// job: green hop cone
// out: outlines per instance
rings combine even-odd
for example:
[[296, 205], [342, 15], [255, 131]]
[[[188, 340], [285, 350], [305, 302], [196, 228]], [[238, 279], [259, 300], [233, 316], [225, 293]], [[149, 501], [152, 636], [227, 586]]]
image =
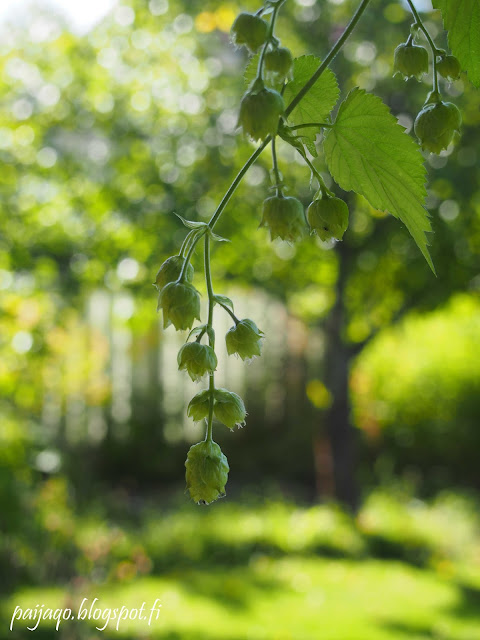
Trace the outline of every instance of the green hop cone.
[[419, 80], [423, 74], [428, 72], [428, 67], [429, 63], [428, 58], [428, 52], [424, 47], [411, 44], [403, 43], [396, 47], [394, 54], [394, 73], [400, 73], [404, 75], [406, 79], [410, 77], [415, 77]]
[[[162, 264], [156, 276], [155, 286], [159, 291], [169, 283], [178, 280], [181, 273], [184, 262], [184, 258], [178, 255], [169, 258]], [[189, 263], [185, 273], [185, 278], [187, 282], [192, 282], [194, 274], [194, 267]]]
[[268, 23], [260, 17], [247, 12], [243, 12], [238, 15], [233, 24], [231, 30], [231, 35], [233, 43], [237, 46], [245, 45], [254, 54], [266, 40], [268, 32]]
[[418, 114], [414, 124], [414, 130], [424, 150], [439, 154], [443, 149], [447, 149], [453, 138], [455, 131], [459, 131], [461, 124], [461, 115], [459, 110], [452, 102], [439, 102], [427, 104]]
[[195, 319], [200, 320], [200, 295], [193, 285], [187, 282], [171, 282], [161, 289], [157, 310], [161, 308], [163, 311], [163, 324], [165, 329], [172, 323], [176, 330], [183, 330], [191, 328]]
[[455, 56], [451, 55], [447, 55], [440, 60], [437, 64], [437, 70], [441, 76], [450, 81], [453, 81], [459, 78], [461, 70], [460, 64], [458, 60]]
[[247, 415], [244, 403], [241, 397], [235, 393], [222, 388], [215, 389], [215, 395], [214, 414], [217, 419], [231, 429], [232, 429], [236, 426], [244, 426], [246, 415]]
[[177, 360], [179, 370], [186, 370], [192, 381], [198, 381], [207, 373], [215, 371], [217, 366], [217, 358], [213, 349], [209, 346], [201, 344], [198, 342], [186, 342], [181, 348], [178, 353]]
[[263, 217], [260, 226], [269, 228], [272, 241], [278, 237], [286, 241], [293, 242], [300, 239], [304, 236], [306, 229], [304, 211], [302, 203], [295, 197], [273, 196], [264, 200], [263, 207]]
[[208, 417], [209, 412], [210, 396], [210, 391], [207, 389], [196, 394], [192, 399], [189, 404], [187, 410], [187, 416], [195, 421], [193, 422], [197, 422]]
[[229, 465], [227, 459], [220, 449], [219, 445], [212, 441], [203, 441], [192, 446], [189, 450], [185, 464], [186, 470], [186, 485], [192, 499], [198, 504], [209, 504], [221, 497], [225, 496], [225, 488], [228, 478]]
[[267, 51], [264, 58], [264, 67], [267, 72], [276, 73], [280, 78], [285, 78], [288, 74], [292, 66], [293, 58], [289, 49], [283, 47], [280, 47]]
[[258, 329], [255, 323], [249, 319], [243, 319], [228, 331], [226, 335], [226, 345], [228, 355], [237, 354], [242, 360], [249, 359], [261, 355], [261, 342], [264, 335], [262, 331]]
[[245, 134], [255, 141], [266, 138], [269, 135], [275, 135], [277, 131], [279, 122], [279, 117], [283, 113], [285, 106], [282, 96], [276, 91], [271, 89], [263, 88], [256, 92], [250, 91], [245, 94], [241, 102], [238, 124], [241, 126]]
[[313, 232], [316, 232], [322, 241], [326, 241], [334, 238], [341, 241], [348, 226], [349, 213], [347, 204], [339, 198], [335, 197], [323, 197], [322, 199], [314, 200], [309, 206], [307, 210], [307, 218]]

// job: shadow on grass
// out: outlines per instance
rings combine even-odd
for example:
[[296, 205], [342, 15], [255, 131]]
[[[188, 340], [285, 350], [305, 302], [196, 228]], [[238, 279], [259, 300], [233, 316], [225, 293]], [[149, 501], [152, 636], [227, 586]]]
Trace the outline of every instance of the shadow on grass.
[[[246, 567], [252, 558], [258, 555], [264, 555], [274, 559], [290, 556], [307, 557], [314, 556], [332, 559], [361, 559], [358, 553], [349, 553], [326, 544], [318, 544], [304, 551], [295, 551], [283, 549], [276, 545], [262, 542], [256, 542], [232, 545], [216, 540], [205, 542], [202, 546], [201, 552], [193, 556], [188, 548], [169, 549], [165, 554], [152, 553], [150, 556], [153, 563], [152, 575], [159, 575], [168, 570], [191, 569], [193, 565], [197, 569], [208, 569], [213, 565], [224, 569]], [[399, 557], [395, 554], [394, 559]]]
[[480, 638], [480, 588], [457, 580], [457, 586], [461, 595], [458, 602], [451, 610], [453, 615], [463, 618], [474, 619], [478, 619], [479, 633], [478, 637]]
[[413, 566], [421, 568], [427, 566], [433, 554], [433, 550], [427, 545], [420, 542], [408, 540], [396, 540], [384, 535], [370, 533], [365, 535], [365, 539], [369, 554], [373, 557], [381, 559], [398, 560], [402, 561]]
[[[480, 636], [480, 589], [457, 581], [455, 584], [458, 590], [458, 601], [454, 604], [445, 608], [443, 613], [462, 621], [468, 620], [472, 622], [477, 621], [478, 627], [478, 634], [471, 637], [471, 640], [477, 640]], [[440, 630], [437, 624], [430, 625], [426, 624], [418, 624], [396, 620], [381, 622], [382, 627], [392, 632], [404, 634], [406, 638], [415, 638], [415, 640], [457, 640], [458, 636], [456, 634], [452, 635], [443, 629]], [[462, 634], [462, 638], [467, 637]]]
[[224, 607], [237, 610], [248, 609], [252, 601], [258, 597], [262, 597], [266, 593], [278, 595], [284, 592], [286, 586], [275, 580], [252, 575], [250, 571], [246, 572], [226, 574], [216, 568], [207, 573], [188, 573], [182, 576], [182, 587], [195, 596], [199, 595], [220, 604]]
[[380, 624], [381, 626], [389, 631], [397, 634], [401, 633], [407, 638], [413, 638], [416, 640], [429, 640], [433, 638], [437, 640], [455, 640], [455, 638], [443, 634], [439, 636], [438, 631], [434, 630], [428, 625], [417, 624], [398, 621], [391, 621]]

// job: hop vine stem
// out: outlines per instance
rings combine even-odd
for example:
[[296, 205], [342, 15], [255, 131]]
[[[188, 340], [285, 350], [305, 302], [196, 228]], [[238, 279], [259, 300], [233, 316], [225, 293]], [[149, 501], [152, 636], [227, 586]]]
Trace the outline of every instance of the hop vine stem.
[[257, 80], [262, 80], [263, 76], [263, 68], [265, 56], [268, 47], [272, 39], [273, 34], [277, 16], [280, 9], [285, 0], [281, 0], [275, 5], [270, 23], [266, 41], [262, 48], [257, 73]]
[[[208, 296], [208, 315], [207, 326], [213, 329], [213, 313], [215, 301], [211, 275], [210, 254], [210, 234], [205, 232], [204, 249], [205, 276]], [[209, 390], [210, 394], [209, 403], [209, 411], [207, 424], [206, 441], [212, 441], [213, 414], [215, 385], [214, 374], [213, 371], [209, 373]], [[211, 331], [209, 334], [209, 344], [213, 349], [214, 347]]]
[[[345, 43], [353, 31], [371, 0], [362, 0], [359, 6], [344, 31], [318, 68], [293, 99], [287, 107], [284, 113], [285, 119], [301, 101], [328, 67]], [[209, 221], [207, 226], [209, 230], [213, 230], [229, 201], [251, 166], [255, 163], [264, 150], [272, 141], [272, 136], [267, 136], [257, 149], [252, 153], [238, 173], [223, 197]], [[205, 272], [209, 294], [209, 325], [213, 310], [213, 291], [211, 283], [210, 262], [210, 236], [207, 229], [205, 235]], [[188, 250], [179, 280], [183, 278], [196, 245], [204, 233], [194, 235]], [[407, 0], [415, 17], [435, 51], [435, 46], [410, 0]], [[213, 401], [211, 401], [208, 431], [207, 435], [211, 440], [211, 419], [213, 415]], [[210, 375], [210, 388], [214, 389], [213, 375]]]
[[[304, 97], [323, 73], [343, 46], [353, 31], [368, 5], [371, 0], [362, 0], [362, 1], [343, 33], [327, 55], [325, 59], [291, 102], [285, 110], [284, 116], [287, 117]], [[272, 136], [268, 136], [249, 158], [243, 166], [228, 189], [208, 223], [209, 229], [213, 229], [230, 199], [250, 167], [252, 166], [264, 150], [272, 140]]]
[[237, 175], [222, 199], [216, 210], [208, 223], [208, 228], [213, 229], [233, 194], [250, 167], [252, 166], [270, 142], [272, 138], [269, 135], [263, 142], [247, 160]]
[[408, 4], [415, 19], [416, 23], [421, 30], [425, 36], [427, 40], [432, 51], [433, 63], [433, 85], [434, 91], [438, 92], [439, 88], [438, 84], [437, 63], [436, 59], [437, 53], [437, 48], [433, 40], [419, 15], [417, 10], [412, 1], [413, 0], [407, 0]]
[[188, 233], [186, 240], [182, 246], [185, 251], [184, 245], [189, 247], [188, 251], [186, 255], [178, 281], [183, 282], [185, 275], [187, 269], [194, 251], [197, 243], [200, 238], [205, 232], [203, 230], [199, 232], [195, 230], [196, 231], [192, 234], [191, 241], [187, 241], [190, 235]]
[[368, 5], [371, 0], [362, 0], [362, 1], [355, 13], [352, 17], [345, 30], [327, 55], [325, 59], [287, 107], [284, 114], [286, 118], [295, 108], [313, 86], [329, 65], [341, 49], [353, 31]]

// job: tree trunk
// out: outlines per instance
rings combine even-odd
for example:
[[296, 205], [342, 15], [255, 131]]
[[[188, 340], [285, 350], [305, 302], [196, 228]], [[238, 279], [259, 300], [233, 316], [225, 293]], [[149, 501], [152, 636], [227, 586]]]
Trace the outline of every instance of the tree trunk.
[[348, 247], [343, 243], [336, 246], [339, 263], [339, 271], [336, 287], [336, 299], [326, 324], [325, 384], [332, 394], [332, 403], [325, 416], [325, 424], [329, 439], [332, 458], [333, 476], [336, 497], [339, 501], [354, 511], [358, 506], [359, 492], [356, 479], [357, 437], [356, 431], [351, 422], [351, 408], [349, 386], [349, 380], [352, 352], [344, 337], [345, 321], [345, 288], [347, 277]]

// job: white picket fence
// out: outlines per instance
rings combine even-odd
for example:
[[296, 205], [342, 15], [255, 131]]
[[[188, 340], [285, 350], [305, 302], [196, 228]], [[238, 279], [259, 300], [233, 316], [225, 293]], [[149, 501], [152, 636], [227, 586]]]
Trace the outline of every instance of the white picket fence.
[[[135, 314], [135, 301], [132, 294], [95, 291], [86, 304], [84, 337], [66, 355], [63, 364], [44, 381], [45, 390], [42, 420], [45, 433], [53, 439], [60, 437], [70, 444], [86, 441], [90, 444], [100, 443], [104, 438], [121, 439], [128, 438], [131, 430], [138, 420], [159, 424], [167, 441], [173, 444], [183, 440], [198, 441], [205, 427], [186, 418], [186, 408], [191, 397], [203, 387], [192, 382], [186, 373], [178, 371], [176, 355], [187, 334], [170, 328], [165, 332], [161, 327], [161, 314], [156, 318], [152, 307], [152, 324], [145, 327], [145, 333], [132, 333], [125, 319]], [[291, 418], [305, 406], [305, 379], [316, 372], [323, 355], [323, 337], [320, 331], [307, 329], [300, 321], [288, 315], [285, 306], [261, 292], [232, 291], [227, 293], [235, 300], [236, 316], [253, 318], [266, 335], [262, 356], [247, 364], [227, 354], [223, 337], [232, 324], [231, 318], [219, 308], [215, 315], [214, 327], [216, 333], [218, 364], [216, 384], [234, 391], [246, 399], [249, 412], [263, 412], [263, 418], [268, 424]], [[98, 357], [101, 372], [94, 368], [96, 376], [102, 374], [109, 387], [108, 402], [94, 402], [89, 396], [88, 381], [66, 390], [61, 381], [77, 376], [77, 369], [86, 359], [95, 362]]]

